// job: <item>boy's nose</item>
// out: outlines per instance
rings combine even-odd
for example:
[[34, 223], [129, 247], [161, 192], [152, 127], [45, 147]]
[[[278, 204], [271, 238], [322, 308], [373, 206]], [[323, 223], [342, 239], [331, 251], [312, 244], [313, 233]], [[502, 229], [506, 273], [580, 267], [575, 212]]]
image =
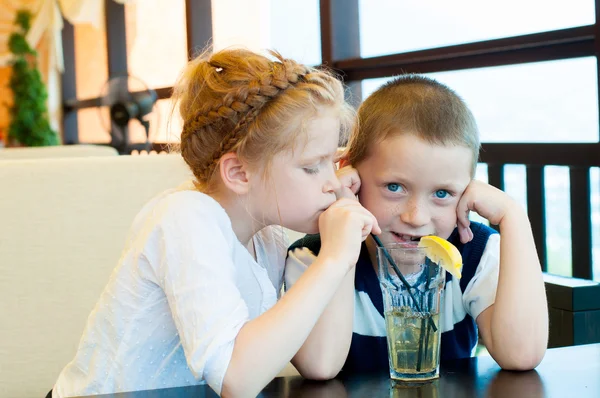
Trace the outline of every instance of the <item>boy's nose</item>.
[[408, 203], [407, 208], [401, 213], [400, 217], [402, 222], [416, 228], [424, 226], [430, 222], [430, 215], [426, 207], [421, 204], [417, 201], [412, 201]]

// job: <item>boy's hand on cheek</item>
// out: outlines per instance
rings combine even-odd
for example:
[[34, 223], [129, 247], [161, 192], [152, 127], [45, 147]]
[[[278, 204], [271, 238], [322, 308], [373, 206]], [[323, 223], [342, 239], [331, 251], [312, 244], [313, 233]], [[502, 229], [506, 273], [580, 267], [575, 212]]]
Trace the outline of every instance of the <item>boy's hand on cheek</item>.
[[361, 182], [357, 170], [352, 167], [348, 165], [343, 167], [336, 171], [337, 177], [341, 184], [339, 189], [335, 191], [336, 198], [339, 199], [343, 198], [356, 199], [356, 196], [360, 188]]
[[459, 234], [463, 243], [470, 241], [473, 236], [469, 227], [470, 223], [468, 217], [470, 211], [474, 211], [487, 220], [493, 225], [500, 225], [507, 213], [519, 206], [514, 200], [504, 192], [486, 183], [476, 180], [472, 180], [464, 192], [459, 201], [457, 208], [457, 218]]

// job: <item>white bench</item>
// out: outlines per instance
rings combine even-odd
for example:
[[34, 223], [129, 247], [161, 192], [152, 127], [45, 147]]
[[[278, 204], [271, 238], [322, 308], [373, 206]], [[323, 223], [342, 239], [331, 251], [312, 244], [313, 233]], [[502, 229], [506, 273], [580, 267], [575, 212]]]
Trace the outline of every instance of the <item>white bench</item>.
[[105, 156], [113, 156], [118, 155], [117, 150], [109, 146], [93, 145], [62, 145], [58, 146], [38, 147], [20, 147], [0, 148], [0, 160], [35, 159], [53, 158], [74, 157]]
[[[145, 203], [159, 192], [177, 186], [193, 176], [179, 155], [154, 155], [150, 156], [124, 156], [23, 160], [7, 160], [0, 162], [0, 291], [2, 298], [0, 309], [0, 397], [22, 398], [43, 397], [53, 385], [63, 367], [73, 358], [87, 319], [118, 261], [133, 219]], [[290, 365], [280, 374], [296, 374], [295, 369]]]

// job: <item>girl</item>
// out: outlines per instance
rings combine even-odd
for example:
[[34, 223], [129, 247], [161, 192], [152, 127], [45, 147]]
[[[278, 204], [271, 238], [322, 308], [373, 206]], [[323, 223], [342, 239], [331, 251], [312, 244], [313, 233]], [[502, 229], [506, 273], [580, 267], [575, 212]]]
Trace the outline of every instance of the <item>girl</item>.
[[[131, 237], [121, 259], [88, 322], [74, 359], [63, 369], [52, 392], [54, 397], [63, 397], [159, 388], [206, 382], [222, 396], [255, 396], [291, 360], [303, 343], [347, 273], [351, 272], [358, 257], [361, 242], [371, 232], [380, 233], [375, 218], [354, 200], [335, 196], [350, 196], [335, 175], [334, 158], [341, 134], [346, 133], [351, 114], [343, 98], [343, 85], [329, 73], [306, 67], [272, 52], [273, 60], [250, 51], [229, 49], [190, 61], [175, 91], [184, 125], [181, 137], [181, 154], [195, 176], [195, 183], [164, 193], [147, 204], [133, 222]], [[320, 257], [279, 301], [287, 244], [281, 226], [307, 233], [320, 231], [323, 242]], [[311, 369], [310, 357], [299, 367]]]

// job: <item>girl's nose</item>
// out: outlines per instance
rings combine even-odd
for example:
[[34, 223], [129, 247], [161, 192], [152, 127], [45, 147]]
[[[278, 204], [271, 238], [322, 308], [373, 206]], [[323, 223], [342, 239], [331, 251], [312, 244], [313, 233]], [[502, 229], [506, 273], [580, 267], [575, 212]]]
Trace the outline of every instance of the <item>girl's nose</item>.
[[323, 192], [326, 193], [334, 193], [338, 192], [341, 188], [341, 183], [337, 177], [335, 172], [336, 170], [334, 165], [333, 164], [326, 178], [326, 180], [323, 186]]
[[326, 193], [334, 193], [340, 190], [341, 186], [341, 184], [339, 180], [335, 176], [331, 179], [328, 179], [323, 186], [323, 192]]

